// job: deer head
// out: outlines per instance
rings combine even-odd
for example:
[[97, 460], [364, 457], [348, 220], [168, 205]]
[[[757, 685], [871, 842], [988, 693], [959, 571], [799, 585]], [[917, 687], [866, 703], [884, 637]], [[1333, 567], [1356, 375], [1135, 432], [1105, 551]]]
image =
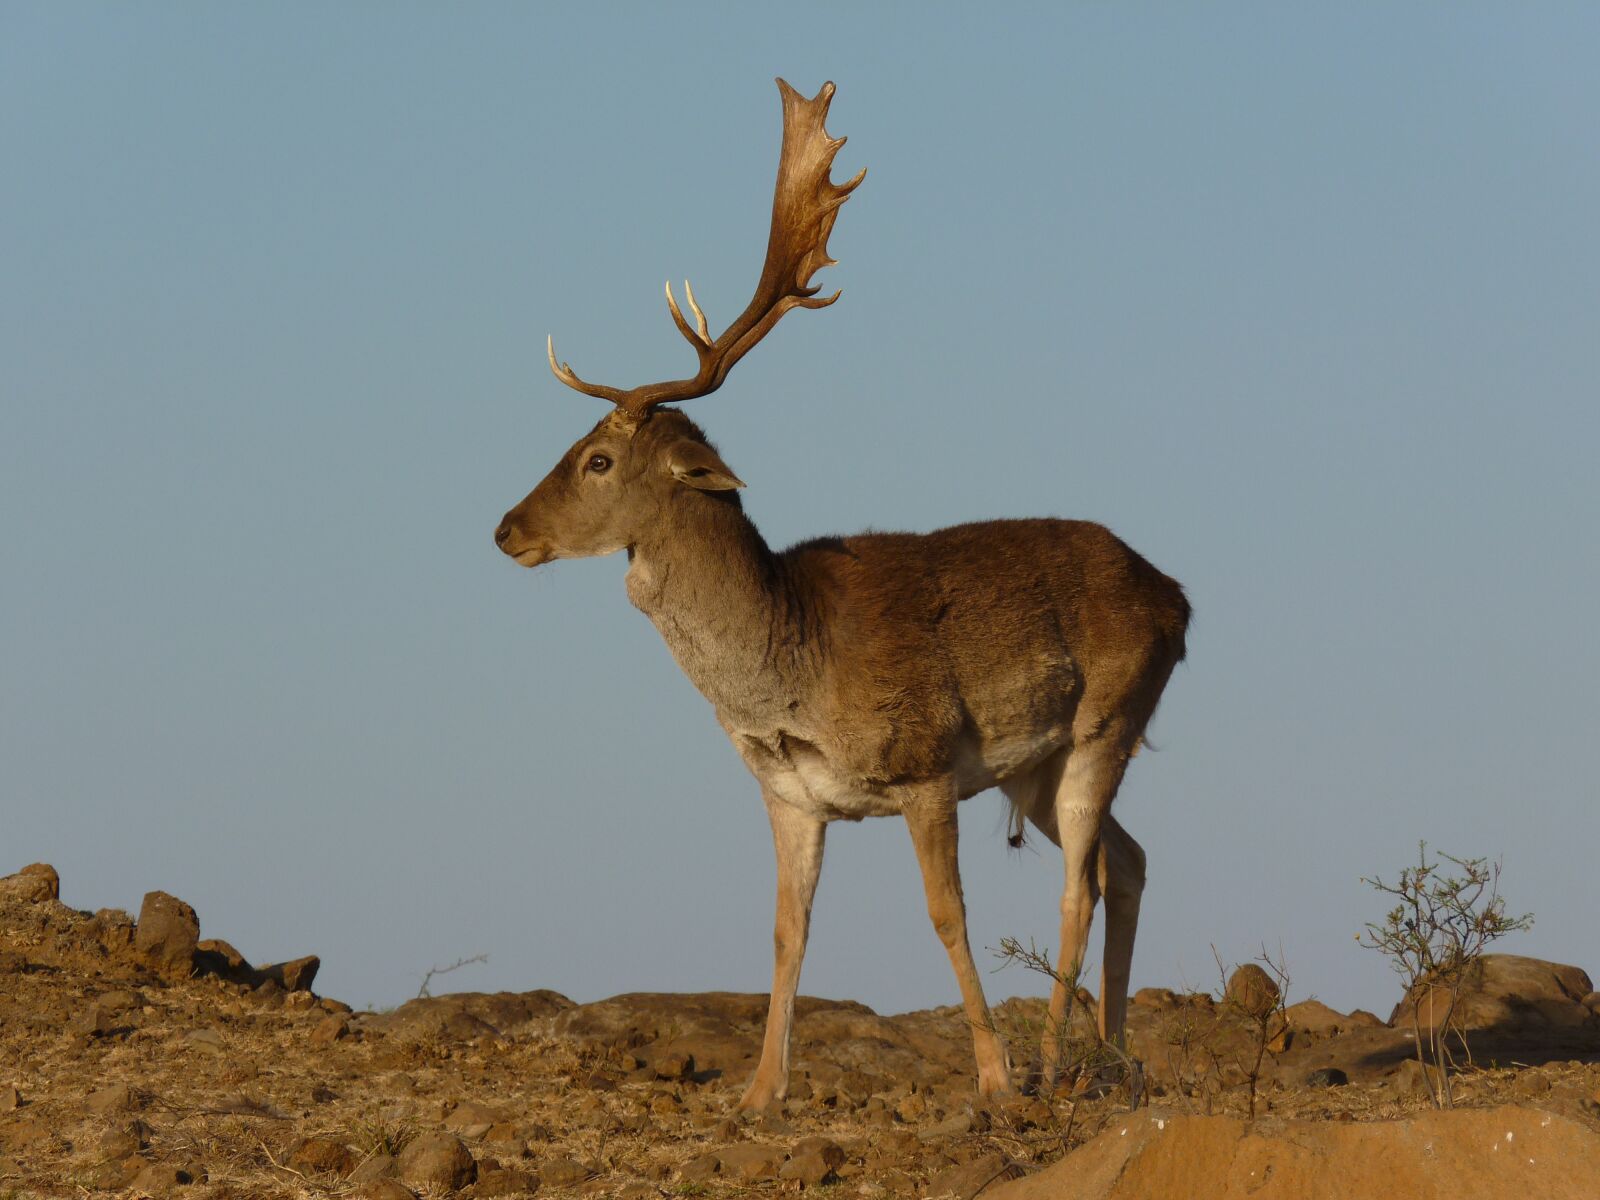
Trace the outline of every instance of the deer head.
[[823, 127], [835, 86], [830, 81], [809, 101], [779, 78], [784, 127], [767, 254], [754, 296], [744, 311], [715, 339], [687, 281], [684, 294], [695, 321], [686, 320], [668, 283], [665, 296], [674, 324], [696, 352], [700, 366], [693, 377], [624, 389], [589, 383], [556, 358], [552, 339], [546, 347], [552, 372], [567, 386], [616, 406], [570, 449], [532, 493], [507, 513], [495, 535], [496, 544], [517, 562], [532, 567], [555, 558], [603, 555], [635, 545], [644, 530], [657, 525], [665, 505], [714, 502], [737, 505], [736, 489], [744, 486], [686, 416], [662, 405], [706, 395], [719, 388], [734, 365], [793, 308], [826, 308], [840, 295], [820, 296], [809, 280], [818, 269], [832, 264], [826, 245], [839, 208], [864, 178], [865, 170], [840, 186], [828, 177], [833, 159], [846, 140], [830, 138]]

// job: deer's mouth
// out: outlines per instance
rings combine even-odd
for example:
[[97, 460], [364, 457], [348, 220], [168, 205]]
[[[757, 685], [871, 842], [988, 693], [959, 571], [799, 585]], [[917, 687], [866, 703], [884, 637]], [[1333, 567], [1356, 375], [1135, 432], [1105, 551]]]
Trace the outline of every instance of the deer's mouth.
[[528, 547], [511, 554], [512, 559], [522, 566], [530, 568], [538, 566], [555, 558], [554, 550], [547, 546], [536, 545]]

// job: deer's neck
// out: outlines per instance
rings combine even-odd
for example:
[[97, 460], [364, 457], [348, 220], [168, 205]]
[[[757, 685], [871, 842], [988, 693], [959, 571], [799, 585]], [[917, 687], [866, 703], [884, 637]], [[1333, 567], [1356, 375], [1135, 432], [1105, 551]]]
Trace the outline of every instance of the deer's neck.
[[783, 563], [738, 506], [709, 498], [688, 495], [670, 509], [650, 536], [631, 548], [627, 585], [630, 601], [651, 619], [686, 675], [714, 705], [725, 725], [744, 727], [777, 720], [806, 701], [820, 656], [815, 615]]

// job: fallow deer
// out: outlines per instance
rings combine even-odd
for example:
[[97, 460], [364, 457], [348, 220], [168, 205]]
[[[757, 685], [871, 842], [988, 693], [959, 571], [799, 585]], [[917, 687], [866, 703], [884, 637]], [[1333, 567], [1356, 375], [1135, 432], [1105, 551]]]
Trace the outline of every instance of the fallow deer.
[[[989, 1015], [968, 939], [957, 855], [957, 802], [997, 785], [1009, 800], [1016, 834], [1028, 820], [1061, 849], [1065, 866], [1059, 965], [1081, 964], [1096, 900], [1106, 897], [1106, 927], [1099, 1021], [1102, 1037], [1120, 1038], [1144, 871], [1144, 853], [1108, 810], [1184, 645], [1190, 610], [1181, 588], [1098, 523], [1052, 519], [993, 520], [921, 534], [878, 533], [822, 538], [774, 552], [742, 510], [739, 479], [695, 424], [668, 403], [710, 394], [789, 309], [830, 306], [810, 278], [830, 260], [826, 244], [839, 210], [866, 173], [835, 185], [829, 171], [842, 144], [823, 129], [834, 85], [807, 100], [780, 78], [784, 128], [767, 254], [754, 297], [740, 316], [716, 339], [686, 283], [692, 326], [667, 285], [669, 314], [700, 360], [695, 377], [623, 389], [586, 382], [548, 350], [552, 371], [564, 384], [614, 406], [501, 522], [494, 540], [522, 566], [626, 550], [628, 598], [651, 619], [760, 784], [777, 851], [775, 965], [763, 1051], [740, 1106], [765, 1109], [786, 1096], [793, 1007], [828, 823], [899, 814], [907, 821], [923, 876], [928, 912], [952, 962], [973, 1034], [981, 1094], [1012, 1091], [1011, 1065]], [[1070, 998], [1059, 978], [1050, 999], [1051, 1028], [1060, 1031]], [[1053, 1083], [1062, 1050], [1047, 1029], [1042, 1072]]]

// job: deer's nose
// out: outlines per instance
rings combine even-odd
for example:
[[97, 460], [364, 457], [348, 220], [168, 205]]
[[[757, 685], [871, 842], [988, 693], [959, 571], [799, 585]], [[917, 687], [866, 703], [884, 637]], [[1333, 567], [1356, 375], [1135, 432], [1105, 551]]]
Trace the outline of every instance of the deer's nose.
[[511, 526], [509, 520], [502, 522], [495, 532], [494, 538], [496, 545], [503, 548], [505, 544], [511, 535]]

